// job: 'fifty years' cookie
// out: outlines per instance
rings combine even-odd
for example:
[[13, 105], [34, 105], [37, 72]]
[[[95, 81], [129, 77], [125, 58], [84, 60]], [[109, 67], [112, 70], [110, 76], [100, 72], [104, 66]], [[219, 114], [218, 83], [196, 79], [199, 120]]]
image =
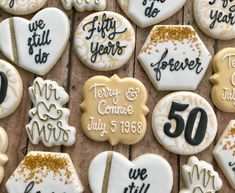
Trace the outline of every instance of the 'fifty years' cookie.
[[84, 101], [81, 105], [81, 107], [84, 112], [81, 119], [81, 125], [84, 132], [91, 139], [98, 141], [104, 141], [108, 140], [112, 145], [116, 145], [117, 143], [132, 144], [139, 142], [145, 135], [147, 125], [145, 116], [149, 111], [146, 105], [147, 97], [147, 93], [146, 89], [142, 83], [136, 79], [132, 78], [119, 78], [116, 74], [110, 78], [103, 76], [96, 76], [88, 80], [85, 84], [83, 90]]
[[89, 168], [88, 174], [90, 187], [91, 187], [92, 193], [144, 193], [156, 193], [156, 189], [158, 193], [170, 193], [172, 188], [173, 182], [173, 173], [171, 167], [167, 161], [159, 155], [151, 154], [146, 154], [141, 156], [137, 158], [131, 162], [121, 154], [116, 152], [104, 152], [97, 155], [92, 161]]
[[127, 16], [134, 21], [137, 25], [141, 27], [145, 27], [153, 25], [158, 23], [166, 19], [174, 14], [181, 9], [186, 2], [188, 0], [135, 0], [118, 0], [118, 2], [120, 6]]
[[195, 0], [194, 3], [194, 11], [195, 19], [197, 23], [203, 32], [212, 37], [216, 39], [227, 40], [235, 38], [235, 13], [234, 15], [235, 7], [235, 2], [232, 0]]
[[214, 193], [220, 190], [222, 186], [222, 181], [219, 176], [217, 172], [213, 169], [212, 165], [204, 161], [199, 161], [198, 158], [193, 156], [189, 158], [188, 163], [182, 167], [182, 171], [183, 177], [186, 187], [179, 192], [182, 193]]
[[83, 187], [81, 183], [71, 160], [69, 155], [65, 153], [38, 152], [29, 152], [8, 180], [6, 184], [6, 189], [8, 193], [83, 193]]
[[30, 14], [34, 12], [35, 12], [40, 9], [45, 5], [48, 0], [1, 0], [0, 3], [0, 8], [1, 8], [5, 11], [12, 14], [17, 15], [25, 15]]
[[211, 95], [213, 102], [214, 103], [216, 107], [225, 112], [235, 112], [235, 48], [225, 48], [217, 53], [215, 56], [213, 65], [215, 73], [210, 79], [214, 86], [212, 88]]
[[63, 12], [56, 8], [46, 8], [36, 14], [30, 21], [23, 18], [17, 17], [12, 17], [7, 19], [0, 23], [0, 49], [5, 56], [10, 60], [24, 69], [31, 72], [39, 75], [43, 75], [47, 73], [56, 63], [59, 59], [63, 52], [66, 46], [69, 39], [70, 33], [70, 24], [67, 15]]
[[0, 118], [4, 118], [11, 114], [16, 110], [20, 103], [22, 98], [23, 92], [23, 85], [21, 77], [16, 68], [7, 62], [2, 60], [0, 60]]
[[2, 181], [4, 176], [4, 164], [8, 161], [8, 157], [7, 157], [6, 153], [8, 146], [8, 138], [7, 134], [3, 128], [1, 126], [0, 129], [0, 185]]
[[211, 59], [211, 55], [195, 31], [191, 26], [162, 25], [158, 25], [153, 28], [144, 45], [138, 57], [138, 58], [144, 69], [154, 85], [158, 90], [195, 90], [203, 77], [207, 69]]
[[202, 151], [208, 147], [213, 141], [216, 135], [217, 131], [217, 121], [216, 116], [210, 104], [203, 98], [197, 94], [190, 92], [175, 92], [164, 97], [156, 106], [153, 113], [152, 118], [152, 125], [155, 136], [159, 142], [169, 151], [177, 154], [184, 155], [190, 155], [198, 153]]
[[111, 12], [100, 12], [92, 14], [86, 17], [79, 25], [76, 31], [75, 36], [75, 46], [76, 52], [81, 61], [86, 65], [91, 68], [96, 70], [105, 71], [114, 70], [119, 68], [128, 62], [134, 50], [135, 46], [135, 33], [133, 28], [127, 19], [117, 13]]
[[41, 141], [45, 146], [50, 147], [55, 145], [58, 146], [60, 145], [71, 146], [75, 143], [76, 137], [76, 128], [68, 125], [68, 121], [70, 114], [70, 110], [63, 107], [69, 100], [69, 96], [66, 92], [64, 88], [59, 86], [56, 82], [49, 80], [44, 80], [41, 78], [36, 78], [32, 86], [28, 90], [32, 101], [34, 106], [29, 112], [29, 116], [31, 117], [30, 123], [26, 126], [26, 130], [29, 138], [32, 143], [36, 145]]
[[99, 11], [103, 11], [106, 7], [106, 0], [61, 0], [63, 7], [67, 10], [71, 10], [73, 6], [74, 6], [76, 10], [80, 12], [85, 11], [93, 11], [91, 10]]
[[225, 130], [223, 134], [217, 144], [213, 152], [214, 156], [224, 173], [231, 185], [234, 190], [235, 188], [235, 120], [232, 120], [228, 125]]

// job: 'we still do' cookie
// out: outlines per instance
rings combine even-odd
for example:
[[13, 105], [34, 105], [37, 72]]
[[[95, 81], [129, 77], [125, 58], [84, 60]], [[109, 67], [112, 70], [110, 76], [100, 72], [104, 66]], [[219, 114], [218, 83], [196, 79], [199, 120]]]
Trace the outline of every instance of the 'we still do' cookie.
[[135, 33], [133, 28], [127, 19], [119, 14], [112, 12], [105, 11], [107, 12], [98, 12], [90, 15], [85, 18], [79, 25], [76, 31], [74, 40], [76, 52], [80, 60], [86, 65], [91, 68], [95, 70], [104, 71], [108, 71], [117, 69], [126, 64], [131, 57], [135, 47]]

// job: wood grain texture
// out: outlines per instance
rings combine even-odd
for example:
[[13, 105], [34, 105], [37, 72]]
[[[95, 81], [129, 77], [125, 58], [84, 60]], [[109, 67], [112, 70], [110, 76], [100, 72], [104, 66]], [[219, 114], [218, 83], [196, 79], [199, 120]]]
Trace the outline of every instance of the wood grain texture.
[[[72, 10], [66, 12], [70, 20], [71, 26], [71, 34], [70, 41], [62, 57], [51, 71], [44, 77], [56, 81], [65, 88], [70, 95], [70, 101], [67, 106], [71, 110], [71, 114], [69, 124], [77, 128], [77, 140], [75, 145], [71, 147], [59, 147], [47, 148], [42, 145], [32, 146], [26, 136], [25, 126], [29, 121], [28, 112], [32, 105], [28, 93], [27, 89], [33, 81], [36, 76], [17, 67], [22, 77], [24, 84], [24, 94], [22, 102], [16, 112], [7, 118], [0, 121], [0, 125], [8, 130], [9, 142], [9, 148], [7, 153], [10, 161], [6, 164], [4, 181], [0, 186], [0, 193], [6, 193], [4, 185], [6, 181], [29, 150], [36, 150], [62, 152], [69, 153], [73, 161], [85, 189], [85, 193], [90, 193], [90, 189], [88, 184], [87, 173], [88, 168], [91, 161], [98, 153], [108, 150], [114, 150], [120, 152], [130, 159], [134, 159], [138, 156], [145, 153], [156, 153], [166, 158], [170, 163], [174, 172], [174, 185], [172, 193], [178, 193], [180, 188], [184, 186], [182, 178], [180, 173], [182, 165], [187, 163], [188, 156], [178, 156], [167, 151], [157, 142], [153, 135], [151, 127], [151, 121], [152, 111], [158, 101], [169, 92], [160, 92], [156, 90], [146, 75], [137, 59], [139, 52], [152, 27], [143, 29], [139, 28], [132, 23], [137, 35], [136, 49], [130, 61], [121, 69], [109, 72], [98, 72], [90, 69], [81, 63], [76, 55], [73, 44], [74, 33], [80, 21], [86, 16], [90, 14], [89, 12], [81, 13]], [[110, 77], [115, 73], [122, 77], [130, 76], [138, 79], [143, 82], [147, 89], [149, 96], [147, 105], [150, 109], [150, 113], [147, 117], [148, 123], [148, 130], [144, 139], [136, 145], [129, 146], [123, 145], [118, 145], [113, 147], [107, 143], [99, 143], [92, 141], [85, 136], [82, 131], [80, 125], [80, 118], [82, 113], [78, 106], [82, 101], [82, 88], [86, 80], [91, 77], [97, 75], [105, 75]], [[176, 14], [160, 24], [188, 24], [194, 27], [212, 55], [222, 48], [235, 45], [235, 41], [216, 41], [208, 37], [199, 30], [193, 17], [193, 0], [188, 0], [185, 6]], [[216, 113], [218, 117], [219, 131], [215, 142], [206, 150], [198, 155], [199, 158], [212, 163], [219, 172], [223, 180], [223, 187], [220, 192], [223, 193], [234, 193], [220, 169], [214, 160], [212, 155], [212, 151], [214, 146], [224, 130], [229, 121], [234, 118], [234, 114], [227, 114], [220, 111], [215, 108]], [[198, 93], [205, 98], [212, 104], [210, 96], [211, 85], [208, 79], [213, 72], [211, 63], [204, 78], [196, 91]], [[117, 4], [116, 0], [107, 0], [108, 4], [107, 10], [119, 13], [126, 17]], [[49, 0], [45, 7], [56, 7], [63, 10], [59, 0]], [[1, 21], [11, 16], [0, 9], [0, 21]], [[31, 19], [32, 15], [25, 17]], [[0, 58], [5, 59], [0, 53]]]

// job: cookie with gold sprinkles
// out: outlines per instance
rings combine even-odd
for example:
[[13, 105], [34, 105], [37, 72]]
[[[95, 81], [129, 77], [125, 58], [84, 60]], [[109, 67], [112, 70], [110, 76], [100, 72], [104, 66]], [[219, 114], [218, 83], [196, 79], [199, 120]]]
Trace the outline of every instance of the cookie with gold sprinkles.
[[20, 164], [9, 179], [6, 184], [6, 188], [9, 193], [30, 193], [35, 192], [46, 193], [57, 192], [70, 193], [83, 193], [83, 187], [81, 183], [71, 160], [69, 155], [64, 153], [37, 152], [30, 152]]
[[211, 55], [202, 41], [195, 31], [191, 26], [169, 25], [158, 25], [153, 28], [144, 45], [138, 57], [141, 64], [154, 85], [158, 90], [195, 90], [203, 77], [207, 69], [211, 59]]

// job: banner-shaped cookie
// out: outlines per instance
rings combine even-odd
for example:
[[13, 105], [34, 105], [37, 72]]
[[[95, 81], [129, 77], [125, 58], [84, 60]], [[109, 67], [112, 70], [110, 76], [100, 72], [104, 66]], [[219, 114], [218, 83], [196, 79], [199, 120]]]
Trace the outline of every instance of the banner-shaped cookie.
[[104, 141], [108, 140], [113, 146], [118, 143], [129, 144], [133, 144], [139, 142], [144, 136], [146, 132], [146, 120], [145, 116], [149, 111], [146, 105], [147, 97], [147, 93], [146, 89], [142, 83], [136, 79], [132, 78], [126, 78], [120, 79], [116, 74], [110, 78], [103, 76], [96, 76], [88, 80], [85, 84], [83, 90], [84, 101], [81, 105], [81, 107], [84, 112], [81, 119], [82, 128], [85, 134], [90, 138], [96, 141]]
[[212, 100], [216, 107], [225, 112], [229, 112], [234, 113], [235, 111], [235, 48], [225, 48], [217, 53], [214, 59], [214, 61], [213, 65], [215, 73], [210, 79], [214, 86], [213, 87], [211, 93]]

